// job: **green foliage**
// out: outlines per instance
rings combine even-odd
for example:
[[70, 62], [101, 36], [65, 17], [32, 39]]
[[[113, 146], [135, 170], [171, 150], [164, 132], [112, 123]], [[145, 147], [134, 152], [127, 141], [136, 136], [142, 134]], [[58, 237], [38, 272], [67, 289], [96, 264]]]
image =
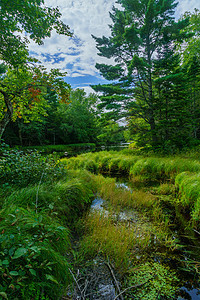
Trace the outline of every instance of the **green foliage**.
[[175, 52], [175, 41], [182, 41], [186, 37], [192, 36], [184, 32], [189, 23], [189, 19], [183, 19], [176, 22], [173, 16], [177, 4], [174, 0], [161, 2], [154, 0], [135, 0], [133, 4], [130, 0], [119, 0], [120, 7], [114, 7], [110, 15], [112, 20], [110, 37], [106, 37], [98, 38], [93, 36], [97, 44], [98, 54], [109, 59], [114, 59], [116, 64], [114, 67], [110, 65], [100, 64], [96, 64], [96, 67], [105, 78], [112, 81], [110, 84], [98, 85], [93, 86], [94, 91], [104, 93], [100, 97], [101, 102], [98, 106], [107, 110], [107, 116], [112, 120], [114, 120], [129, 116], [129, 127], [132, 132], [132, 137], [142, 145], [149, 143], [156, 149], [163, 148], [170, 153], [172, 147], [177, 147], [181, 148], [184, 144], [189, 142], [192, 129], [190, 125], [191, 118], [189, 110], [190, 106], [189, 100], [186, 96], [187, 92], [185, 84], [186, 79], [180, 66], [179, 56]]
[[76, 144], [58, 145], [50, 145], [38, 146], [34, 146], [20, 147], [20, 150], [27, 151], [33, 150], [32, 151], [36, 150], [40, 153], [51, 154], [55, 152], [59, 153], [60, 152], [64, 153], [65, 152], [74, 152], [72, 151], [80, 152], [78, 151], [83, 152], [87, 150], [94, 150], [96, 146], [94, 143], [79, 143], [81, 144]]
[[0, 211], [1, 222], [0, 227], [0, 271], [2, 280], [0, 284], [0, 292], [4, 292], [9, 299], [17, 297], [21, 299], [27, 299], [32, 291], [34, 290], [39, 299], [43, 294], [52, 298], [53, 294], [56, 298], [61, 293], [63, 288], [69, 280], [68, 263], [63, 255], [69, 248], [69, 231], [54, 220], [49, 216], [42, 214], [37, 214], [33, 211], [14, 206], [10, 208], [4, 209]]
[[[152, 262], [137, 266], [133, 268], [133, 272], [130, 276], [129, 282], [129, 286], [136, 286], [136, 289], [134, 289], [134, 299], [146, 299], [150, 300], [159, 299], [175, 299], [175, 293], [177, 288], [178, 280], [175, 272], [169, 269], [168, 267], [156, 262]], [[137, 287], [138, 284], [138, 289]]]
[[[60, 20], [61, 14], [57, 8], [51, 8], [44, 5], [44, 1], [40, 0], [36, 1], [26, 0], [18, 0], [14, 6], [6, 0], [1, 0], [0, 17], [0, 41], [2, 46], [0, 52], [1, 59], [12, 65], [16, 66], [27, 61], [28, 55], [27, 44], [29, 43], [29, 38], [38, 44], [41, 45], [45, 37], [50, 37], [52, 29], [56, 29], [57, 33], [67, 35], [71, 35], [69, 27]], [[20, 34], [21, 32], [25, 32], [29, 34], [29, 37], [23, 38]]]
[[121, 125], [121, 128], [116, 122], [109, 120], [111, 121], [106, 121], [103, 117], [98, 120], [99, 123], [98, 124], [100, 133], [97, 137], [98, 141], [98, 143], [105, 145], [120, 144], [120, 142], [124, 141], [123, 133], [123, 129], [124, 129]]
[[1, 183], [16, 184], [20, 187], [25, 186], [28, 184], [40, 183], [39, 182], [42, 177], [46, 181], [53, 181], [59, 178], [63, 175], [63, 168], [59, 167], [55, 158], [52, 156], [45, 157], [35, 151], [25, 154], [21, 151], [8, 149], [4, 151], [2, 156], [0, 158], [0, 171], [1, 169], [0, 179]]
[[78, 89], [70, 91], [69, 104], [64, 103], [59, 105], [57, 109], [56, 118], [58, 121], [59, 126], [59, 130], [57, 130], [58, 137], [62, 140], [62, 143], [92, 143], [96, 141], [97, 130], [96, 127], [96, 121], [94, 109], [94, 106], [98, 98], [93, 94], [86, 96], [85, 90]]
[[39, 67], [34, 64], [30, 66], [23, 66], [20, 68], [15, 69], [11, 68], [7, 70], [6, 74], [0, 78], [0, 139], [1, 139], [6, 127], [11, 120], [15, 121], [22, 118], [25, 123], [32, 121], [42, 122], [43, 118], [42, 117], [47, 115], [46, 111], [49, 104], [45, 96], [47, 94], [48, 88], [56, 91], [57, 101], [63, 102], [67, 103], [69, 96], [69, 86], [62, 78], [65, 74], [56, 69], [53, 69], [49, 72], [46, 71], [44, 67]]
[[[43, 92], [39, 95], [43, 97], [43, 102], [36, 100], [30, 102], [31, 107], [25, 109], [25, 114], [21, 114], [16, 120], [16, 112], [14, 112], [15, 116], [12, 120], [16, 122], [9, 124], [4, 134], [4, 138], [9, 144], [16, 145], [43, 145], [50, 144], [54, 145], [61, 144], [95, 143], [97, 140], [97, 136], [100, 132], [102, 126], [97, 123], [97, 114], [94, 108], [96, 106], [97, 96], [93, 94], [87, 96], [83, 90], [79, 89], [69, 91], [69, 89], [63, 89], [63, 99], [59, 99], [59, 89], [55, 85], [54, 87], [48, 82], [44, 88], [36, 87]], [[38, 109], [34, 119], [33, 117], [33, 112], [35, 103], [43, 107], [43, 111]], [[26, 102], [25, 100], [20, 104], [24, 107]], [[67, 98], [66, 95], [67, 91], [69, 92]], [[37, 87], [38, 79], [35, 84]], [[27, 115], [29, 110], [29, 115]]]
[[0, 283], [0, 295], [9, 299], [28, 299], [34, 295], [35, 299], [57, 299], [64, 293], [64, 289], [71, 283], [71, 276], [69, 270], [68, 252], [70, 251], [70, 232], [68, 227], [72, 228], [76, 227], [76, 222], [78, 218], [82, 216], [84, 212], [94, 197], [96, 190], [96, 186], [88, 172], [84, 171], [66, 171], [53, 156], [44, 157], [37, 152], [31, 152], [24, 155], [22, 151], [10, 150], [6, 144], [2, 144], [0, 151], [1, 155], [0, 159], [1, 171], [1, 186], [0, 191], [1, 199], [0, 208], [0, 276], [2, 280]]

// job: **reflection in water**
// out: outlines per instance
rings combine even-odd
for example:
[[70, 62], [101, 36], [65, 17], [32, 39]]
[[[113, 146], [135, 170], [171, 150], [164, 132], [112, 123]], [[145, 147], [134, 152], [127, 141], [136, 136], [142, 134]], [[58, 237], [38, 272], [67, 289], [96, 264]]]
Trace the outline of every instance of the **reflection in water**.
[[[194, 277], [194, 274], [186, 272], [181, 273], [179, 262], [184, 261], [180, 258], [183, 256], [183, 253], [179, 253], [179, 257], [170, 258], [170, 253], [168, 253], [165, 262], [167, 262], [171, 265], [175, 264], [176, 271], [180, 271], [183, 280], [181, 280], [183, 285], [179, 290], [177, 294], [177, 300], [200, 300], [200, 291], [198, 282], [194, 283], [194, 282], [190, 284], [188, 280], [190, 276]], [[116, 220], [118, 224], [126, 221], [129, 225], [136, 227], [140, 226], [143, 222], [140, 215], [134, 210], [122, 210], [116, 214], [112, 212], [112, 218]], [[103, 198], [97, 197], [92, 203], [91, 208], [91, 212], [98, 211], [108, 217], [109, 213], [107, 208], [108, 204]], [[117, 182], [116, 185], [119, 189], [120, 188], [127, 190], [132, 191], [133, 189], [129, 187], [127, 183]], [[157, 257], [155, 254], [154, 260], [161, 263], [160, 257]], [[152, 235], [154, 244], [156, 244], [156, 236]], [[174, 232], [175, 236], [177, 237], [178, 232]], [[142, 239], [142, 232], [140, 235]], [[185, 273], [185, 277], [184, 274], [182, 274]]]
[[188, 290], [187, 288], [183, 287], [180, 289], [180, 293], [181, 297], [180, 295], [177, 300], [186, 300], [184, 299], [193, 300], [200, 300], [200, 290], [196, 289]]

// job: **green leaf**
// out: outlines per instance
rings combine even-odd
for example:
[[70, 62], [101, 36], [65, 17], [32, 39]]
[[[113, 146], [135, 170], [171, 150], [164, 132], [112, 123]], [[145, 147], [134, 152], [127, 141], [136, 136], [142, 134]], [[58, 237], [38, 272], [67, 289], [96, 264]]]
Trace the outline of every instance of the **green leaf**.
[[39, 253], [41, 248], [37, 246], [33, 246], [29, 248], [31, 250], [37, 253]]
[[52, 204], [51, 205], [50, 203], [49, 207], [52, 211], [54, 207]]
[[3, 260], [2, 263], [4, 265], [9, 265], [9, 261], [7, 260]]
[[35, 276], [37, 276], [36, 271], [33, 269], [29, 269], [30, 273]]
[[27, 253], [27, 249], [22, 247], [20, 248], [19, 248], [15, 251], [15, 255], [14, 253], [13, 259], [16, 259], [22, 256]]
[[0, 292], [0, 297], [1, 295], [3, 299], [8, 299], [7, 294], [4, 292]]
[[20, 274], [16, 271], [11, 271], [9, 272], [11, 276], [18, 276]]
[[46, 274], [47, 281], [48, 280], [49, 280], [56, 283], [57, 285], [58, 283], [58, 282], [52, 275]]

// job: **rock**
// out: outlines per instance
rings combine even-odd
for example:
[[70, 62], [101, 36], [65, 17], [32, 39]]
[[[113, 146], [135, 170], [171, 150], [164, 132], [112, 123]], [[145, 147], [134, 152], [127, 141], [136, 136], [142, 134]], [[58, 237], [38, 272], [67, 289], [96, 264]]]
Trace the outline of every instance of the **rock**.
[[99, 289], [97, 293], [100, 298], [98, 299], [105, 300], [114, 300], [116, 295], [115, 294], [115, 289], [113, 285], [111, 284], [106, 285], [100, 284], [99, 285]]

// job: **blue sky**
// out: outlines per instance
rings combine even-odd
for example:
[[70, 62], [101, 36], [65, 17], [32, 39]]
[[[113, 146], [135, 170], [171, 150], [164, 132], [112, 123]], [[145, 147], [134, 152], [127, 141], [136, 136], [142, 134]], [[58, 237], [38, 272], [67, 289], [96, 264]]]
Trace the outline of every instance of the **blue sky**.
[[[73, 88], [84, 88], [87, 93], [93, 91], [90, 87], [91, 84], [105, 83], [106, 82], [99, 74], [95, 67], [96, 62], [100, 63], [104, 63], [108, 62], [105, 58], [98, 56], [95, 42], [90, 35], [92, 34], [98, 37], [106, 36], [110, 36], [110, 30], [108, 24], [111, 24], [111, 20], [109, 16], [109, 11], [111, 11], [114, 4], [116, 5], [115, 0], [46, 0], [45, 3], [46, 6], [54, 7], [58, 6], [60, 11], [62, 14], [62, 20], [69, 25], [74, 34], [73, 38], [59, 35], [53, 32], [51, 38], [45, 39], [44, 44], [45, 45], [39, 46], [31, 42], [29, 46], [30, 53], [37, 57], [47, 69], [58, 68], [68, 73], [66, 81], [71, 84]], [[200, 0], [180, 0], [177, 8], [176, 15], [178, 17], [186, 11], [192, 11], [196, 8], [200, 9]]]

